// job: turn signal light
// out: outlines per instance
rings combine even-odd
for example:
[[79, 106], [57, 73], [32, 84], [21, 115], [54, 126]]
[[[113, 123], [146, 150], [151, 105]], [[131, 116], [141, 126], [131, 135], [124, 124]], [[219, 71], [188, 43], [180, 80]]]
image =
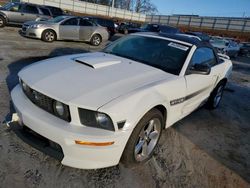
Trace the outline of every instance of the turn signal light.
[[114, 142], [89, 142], [83, 141], [75, 140], [75, 144], [83, 145], [92, 146], [109, 146], [114, 144]]

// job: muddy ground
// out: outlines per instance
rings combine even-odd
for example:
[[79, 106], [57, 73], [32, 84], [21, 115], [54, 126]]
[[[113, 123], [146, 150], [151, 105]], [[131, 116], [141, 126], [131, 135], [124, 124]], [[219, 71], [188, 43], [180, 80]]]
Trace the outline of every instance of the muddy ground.
[[0, 187], [6, 188], [25, 187], [191, 187], [233, 187], [238, 188], [250, 187], [250, 58], [240, 57], [234, 60], [234, 71], [223, 98], [220, 108], [213, 111], [209, 111], [203, 108], [196, 111], [186, 118], [164, 131], [159, 144], [153, 157], [148, 163], [143, 166], [133, 169], [126, 168], [121, 164], [114, 167], [98, 170], [80, 170], [62, 166], [59, 161], [34, 148], [22, 140], [13, 128], [8, 128], [4, 122], [5, 119], [9, 117], [12, 111], [9, 92], [18, 82], [16, 74], [23, 67], [38, 60], [53, 56], [90, 51], [95, 51], [99, 49], [91, 47], [87, 44], [79, 42], [55, 42], [51, 44], [45, 43], [38, 40], [23, 38], [17, 34], [18, 28], [8, 27], [0, 30], [0, 119], [1, 123], [0, 128]]

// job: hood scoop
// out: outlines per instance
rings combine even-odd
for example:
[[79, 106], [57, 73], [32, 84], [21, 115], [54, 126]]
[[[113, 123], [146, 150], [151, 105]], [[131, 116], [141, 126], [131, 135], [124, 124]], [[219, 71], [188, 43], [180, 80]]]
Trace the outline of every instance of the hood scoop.
[[72, 60], [78, 63], [80, 63], [90, 67], [94, 69], [97, 69], [113, 65], [121, 63], [121, 61], [119, 60], [117, 60], [113, 58], [102, 56], [84, 56], [80, 57], [72, 58], [74, 59]]

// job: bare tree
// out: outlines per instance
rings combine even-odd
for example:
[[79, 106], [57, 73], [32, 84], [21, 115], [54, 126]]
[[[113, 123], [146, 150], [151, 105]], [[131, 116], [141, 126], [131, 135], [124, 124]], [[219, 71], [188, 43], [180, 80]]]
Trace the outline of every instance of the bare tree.
[[[115, 7], [117, 8], [124, 9], [137, 12], [140, 13], [153, 14], [159, 11], [157, 10], [156, 6], [150, 1], [152, 0], [115, 0]], [[80, 0], [83, 1], [100, 4], [110, 6], [112, 5], [112, 0]]]
[[142, 13], [153, 14], [159, 11], [157, 9], [156, 6], [150, 1], [152, 0], [137, 0], [135, 7], [135, 11], [139, 13]]

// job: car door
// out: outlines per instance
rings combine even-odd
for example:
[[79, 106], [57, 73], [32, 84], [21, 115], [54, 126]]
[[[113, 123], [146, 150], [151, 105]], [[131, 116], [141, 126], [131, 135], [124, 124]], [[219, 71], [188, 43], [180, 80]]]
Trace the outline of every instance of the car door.
[[12, 6], [5, 12], [7, 16], [9, 22], [14, 23], [18, 23], [18, 24], [22, 23], [22, 14], [21, 9], [22, 11], [22, 5], [20, 4], [13, 4], [13, 6]]
[[23, 5], [22, 10], [22, 22], [30, 21], [34, 21], [38, 18], [40, 17], [39, 11], [37, 7], [38, 6], [28, 4], [24, 4], [26, 5]]
[[[220, 76], [221, 68], [218, 64], [217, 59], [214, 52], [211, 48], [207, 47], [199, 47], [201, 48], [197, 48], [193, 55], [186, 72], [185, 78], [186, 82], [186, 92], [185, 103], [182, 112], [183, 116], [184, 116], [190, 113], [200, 106], [210, 95], [210, 94], [214, 88], [216, 83], [218, 80]], [[192, 73], [188, 73], [197, 65], [208, 65], [211, 69], [210, 73], [206, 75], [207, 74]]]
[[60, 39], [73, 40], [79, 40], [79, 32], [80, 28], [78, 22], [79, 22], [78, 18], [72, 17], [74, 18], [70, 18], [61, 23], [59, 27], [59, 37]]
[[95, 26], [89, 21], [85, 19], [83, 19], [81, 18], [79, 23], [80, 29], [79, 35], [80, 39], [81, 40], [85, 41], [90, 40], [91, 37], [94, 30], [94, 28]]

